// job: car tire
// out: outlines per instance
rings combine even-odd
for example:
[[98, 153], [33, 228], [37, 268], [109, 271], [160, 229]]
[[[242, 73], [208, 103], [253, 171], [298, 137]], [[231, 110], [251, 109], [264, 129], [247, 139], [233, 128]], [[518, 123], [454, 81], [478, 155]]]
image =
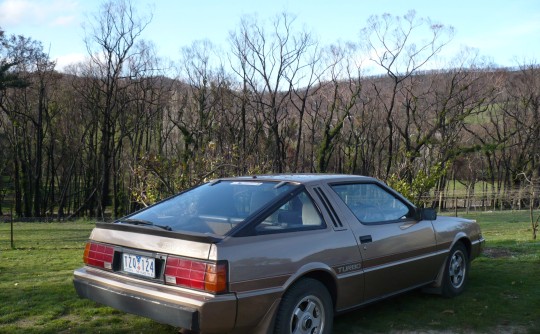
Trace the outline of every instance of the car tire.
[[330, 294], [324, 285], [320, 282], [314, 279], [307, 278], [299, 281], [292, 286], [284, 295], [281, 301], [276, 317], [274, 334], [296, 334], [303, 333], [326, 334], [332, 333], [333, 317], [333, 303]]
[[444, 277], [442, 288], [442, 295], [446, 297], [453, 297], [459, 295], [464, 291], [468, 278], [469, 267], [470, 265], [468, 253], [464, 244], [458, 241], [451, 250], [445, 266]]

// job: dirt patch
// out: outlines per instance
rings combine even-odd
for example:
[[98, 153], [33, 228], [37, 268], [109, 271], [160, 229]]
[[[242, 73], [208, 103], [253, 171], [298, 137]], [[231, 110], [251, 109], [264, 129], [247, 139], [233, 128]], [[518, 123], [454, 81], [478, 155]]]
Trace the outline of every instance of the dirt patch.
[[501, 248], [492, 248], [486, 247], [483, 251], [483, 255], [489, 258], [501, 258], [514, 256], [514, 253], [507, 249]]
[[463, 331], [439, 330], [431, 330], [409, 331], [391, 331], [390, 334], [483, 334], [487, 333], [508, 334], [524, 334], [529, 333], [529, 329], [524, 326], [498, 326], [492, 329], [485, 332], [480, 332], [467, 330]]

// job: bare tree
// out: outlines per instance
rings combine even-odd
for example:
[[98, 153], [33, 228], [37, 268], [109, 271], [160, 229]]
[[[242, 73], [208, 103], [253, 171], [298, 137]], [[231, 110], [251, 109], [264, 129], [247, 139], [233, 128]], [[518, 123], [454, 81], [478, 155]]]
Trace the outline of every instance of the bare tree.
[[301, 73], [300, 69], [303, 65], [299, 61], [314, 43], [310, 34], [304, 31], [296, 32], [293, 26], [295, 19], [288, 14], [284, 13], [274, 19], [269, 30], [254, 18], [246, 17], [241, 21], [239, 30], [231, 34], [231, 39], [233, 46], [233, 55], [236, 59], [238, 66], [233, 65], [233, 69], [243, 81], [253, 100], [256, 110], [263, 118], [271, 137], [270, 148], [273, 152], [273, 171], [282, 173], [285, 169], [286, 149], [286, 144], [281, 131], [281, 125], [284, 119], [288, 117], [288, 110], [287, 105], [291, 92], [290, 82], [295, 82]]
[[362, 90], [362, 86], [359, 63], [357, 65], [354, 45], [349, 44], [344, 45], [334, 45], [327, 49], [328, 78], [323, 88], [320, 90], [322, 99], [317, 106], [323, 108], [322, 118], [319, 119], [322, 135], [318, 144], [312, 143], [317, 147], [316, 164], [316, 170], [319, 172], [327, 172], [329, 167], [330, 160], [335, 149], [337, 140], [341, 134], [346, 121], [351, 121], [351, 112], [362, 104], [356, 102], [359, 101]]
[[415, 11], [410, 11], [402, 17], [392, 17], [389, 13], [381, 16], [372, 16], [368, 21], [367, 27], [362, 30], [362, 41], [371, 61], [391, 79], [390, 87], [375, 87], [376, 97], [381, 101], [386, 117], [387, 143], [385, 179], [389, 175], [392, 167], [396, 149], [395, 128], [395, 118], [400, 117], [398, 103], [399, 94], [407, 95], [404, 91], [406, 81], [410, 80], [412, 76], [422, 69], [426, 69], [451, 39], [453, 32], [453, 28], [433, 23], [427, 19], [417, 18]]
[[516, 175], [524, 171], [530, 175], [534, 171], [540, 174], [540, 137], [540, 124], [537, 119], [540, 119], [540, 66], [533, 63], [530, 64], [523, 64], [519, 66], [519, 70], [511, 74], [511, 80], [507, 81], [506, 89], [507, 97], [506, 101], [501, 105], [504, 113], [507, 117], [510, 126], [514, 129], [514, 133], [512, 141], [508, 143], [512, 148], [512, 159], [513, 163], [508, 166], [514, 180]]
[[[132, 4], [127, 0], [112, 0], [102, 5], [99, 12], [94, 16], [92, 24], [86, 28], [86, 36], [85, 41], [90, 60], [91, 71], [88, 75], [97, 79], [95, 87], [97, 91], [96, 100], [91, 102], [97, 106], [97, 118], [99, 125], [100, 138], [98, 155], [99, 161], [99, 169], [96, 180], [98, 198], [97, 203], [97, 216], [103, 216], [105, 209], [110, 203], [111, 174], [118, 143], [115, 142], [115, 137], [117, 122], [121, 114], [125, 111], [119, 103], [121, 94], [126, 88], [133, 74], [128, 65], [130, 58], [139, 56], [135, 47], [142, 32], [151, 21], [151, 17], [145, 18], [138, 17]], [[115, 195], [115, 213], [117, 205]], [[116, 173], [111, 175], [116, 179]], [[117, 180], [113, 180], [114, 185]]]
[[13, 176], [15, 187], [16, 209], [18, 215], [31, 216], [42, 216], [44, 206], [42, 195], [43, 161], [45, 130], [48, 126], [49, 81], [55, 64], [49, 60], [47, 55], [43, 52], [41, 43], [23, 36], [15, 36], [7, 37], [0, 30], [0, 53], [2, 57], [0, 61], [0, 110], [5, 113], [7, 126], [12, 127], [8, 134], [11, 145], [11, 153], [14, 159]]
[[528, 185], [529, 199], [529, 216], [531, 225], [532, 235], [533, 240], [537, 240], [537, 233], [539, 229], [540, 225], [540, 215], [537, 216], [536, 219], [534, 213], [536, 197], [538, 189], [538, 183], [540, 178], [535, 170], [532, 176], [528, 177], [526, 173], [520, 173], [519, 175], [523, 177]]
[[298, 112], [298, 120], [293, 115], [289, 115], [289, 119], [297, 127], [293, 161], [290, 167], [292, 172], [296, 172], [304, 169], [299, 167], [300, 153], [302, 149], [302, 144], [305, 139], [304, 136], [304, 117], [309, 106], [309, 100], [319, 94], [324, 85], [322, 82], [324, 76], [328, 69], [327, 65], [322, 60], [324, 51], [320, 48], [317, 42], [314, 42], [302, 56], [296, 59], [297, 65], [294, 66], [295, 70], [295, 74], [285, 79], [289, 82], [290, 98], [290, 102], [295, 110]]

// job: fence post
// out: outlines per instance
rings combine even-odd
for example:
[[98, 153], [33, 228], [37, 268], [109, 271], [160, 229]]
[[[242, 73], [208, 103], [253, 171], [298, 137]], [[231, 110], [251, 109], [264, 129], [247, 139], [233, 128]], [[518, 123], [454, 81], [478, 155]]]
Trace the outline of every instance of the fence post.
[[11, 203], [10, 210], [10, 241], [11, 249], [14, 249], [14, 231], [13, 224], [13, 203]]

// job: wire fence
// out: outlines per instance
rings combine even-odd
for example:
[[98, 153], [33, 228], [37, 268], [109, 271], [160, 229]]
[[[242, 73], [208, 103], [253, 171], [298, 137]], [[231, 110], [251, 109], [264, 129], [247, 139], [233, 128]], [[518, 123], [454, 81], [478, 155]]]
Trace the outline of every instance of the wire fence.
[[440, 211], [476, 211], [517, 210], [536, 209], [540, 209], [540, 186], [534, 188], [530, 187], [496, 191], [491, 190], [459, 191], [459, 192], [448, 190], [441, 192], [435, 192], [427, 196], [422, 197], [424, 205], [436, 208]]
[[[435, 208], [440, 212], [449, 212], [490, 211], [519, 210], [528, 210], [532, 207], [533, 210], [540, 209], [540, 185], [534, 188], [528, 187], [495, 191], [483, 189], [453, 191], [448, 189], [442, 192], [434, 192], [430, 195], [424, 196], [421, 199], [425, 207], [431, 207]], [[56, 214], [52, 214], [42, 217], [18, 217], [10, 210], [0, 217], [0, 223], [13, 222], [68, 222], [80, 220], [111, 221], [115, 218], [109, 214], [104, 217], [97, 217], [59, 216]]]

